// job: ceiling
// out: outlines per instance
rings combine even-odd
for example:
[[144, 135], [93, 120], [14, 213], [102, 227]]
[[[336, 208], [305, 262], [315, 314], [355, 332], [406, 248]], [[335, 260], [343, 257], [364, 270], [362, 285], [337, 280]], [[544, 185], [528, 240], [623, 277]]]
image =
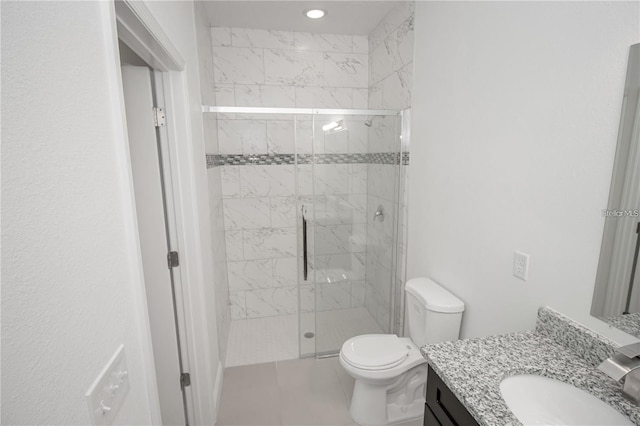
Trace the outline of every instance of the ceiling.
[[[368, 35], [398, 1], [379, 1], [375, 0], [363, 1], [330, 0], [326, 1], [303, 0], [253, 1], [237, 0], [233, 1], [203, 0], [211, 26], [217, 26], [288, 31], [292, 31], [354, 35]], [[328, 13], [323, 18], [316, 20], [310, 19], [303, 15], [304, 10], [319, 8], [324, 10]]]

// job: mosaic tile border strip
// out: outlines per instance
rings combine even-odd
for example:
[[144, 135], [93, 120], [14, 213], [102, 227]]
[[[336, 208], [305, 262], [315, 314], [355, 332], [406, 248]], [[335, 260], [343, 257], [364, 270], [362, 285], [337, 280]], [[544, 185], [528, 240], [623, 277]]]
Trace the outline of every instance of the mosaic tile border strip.
[[[405, 151], [400, 159], [400, 153], [360, 153], [348, 154], [344, 153], [340, 154], [317, 154], [314, 156], [310, 154], [301, 154], [297, 155], [298, 164], [311, 164], [315, 158], [315, 164], [399, 164], [400, 160], [403, 165], [409, 165], [410, 154]], [[207, 168], [229, 165], [295, 165], [295, 154], [258, 154], [244, 155], [240, 154], [220, 155], [216, 155], [206, 154], [206, 160]]]
[[410, 154], [409, 152], [406, 152], [402, 153], [402, 164], [405, 165], [409, 165], [410, 159]]
[[295, 156], [292, 154], [258, 154], [244, 155], [240, 154], [222, 155], [213, 155], [207, 154], [206, 156], [208, 168], [227, 165], [274, 165], [295, 164]]
[[318, 154], [314, 156], [310, 154], [302, 154], [298, 155], [298, 164], [311, 164], [315, 160], [315, 164], [365, 164], [369, 162], [369, 154], [363, 153], [357, 153], [355, 154]]

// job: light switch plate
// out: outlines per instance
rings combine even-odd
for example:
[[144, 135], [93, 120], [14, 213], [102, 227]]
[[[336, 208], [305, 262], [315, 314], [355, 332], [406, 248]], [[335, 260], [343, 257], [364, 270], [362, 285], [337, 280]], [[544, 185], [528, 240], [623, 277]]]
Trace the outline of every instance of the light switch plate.
[[108, 363], [101, 372], [90, 387], [86, 394], [86, 400], [88, 405], [90, 417], [93, 425], [108, 425], [112, 424], [121, 406], [122, 406], [130, 388], [129, 373], [126, 362], [124, 345], [120, 345]]

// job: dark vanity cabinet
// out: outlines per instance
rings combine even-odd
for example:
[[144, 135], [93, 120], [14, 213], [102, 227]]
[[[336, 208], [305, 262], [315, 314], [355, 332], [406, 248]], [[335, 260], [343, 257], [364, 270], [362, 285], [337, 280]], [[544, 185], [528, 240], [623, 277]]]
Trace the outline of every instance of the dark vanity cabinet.
[[428, 371], [425, 412], [424, 419], [424, 426], [478, 426], [478, 424], [447, 386], [429, 365]]

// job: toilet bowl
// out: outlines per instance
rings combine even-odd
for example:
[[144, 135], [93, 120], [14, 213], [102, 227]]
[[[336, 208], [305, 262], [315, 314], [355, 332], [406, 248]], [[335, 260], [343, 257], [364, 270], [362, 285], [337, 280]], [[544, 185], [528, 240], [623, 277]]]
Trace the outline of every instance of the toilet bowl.
[[424, 409], [424, 387], [426, 380], [427, 368], [426, 361], [415, 344], [408, 338], [400, 338], [395, 335], [374, 334], [357, 336], [345, 342], [340, 353], [340, 364], [355, 380], [350, 413], [353, 419], [361, 425], [377, 425], [390, 424], [422, 416]]
[[354, 421], [362, 425], [379, 426], [403, 422], [420, 417], [424, 411], [427, 368], [426, 360], [420, 352], [419, 347], [425, 344], [448, 340], [454, 340], [458, 338], [462, 313], [464, 309], [463, 302], [434, 282], [426, 278], [418, 278], [408, 281], [405, 287], [406, 297], [405, 315], [410, 337], [399, 337], [393, 334], [372, 334], [356, 336], [346, 341], [341, 348], [339, 359], [341, 365], [355, 380], [354, 388], [350, 409], [350, 413]]

